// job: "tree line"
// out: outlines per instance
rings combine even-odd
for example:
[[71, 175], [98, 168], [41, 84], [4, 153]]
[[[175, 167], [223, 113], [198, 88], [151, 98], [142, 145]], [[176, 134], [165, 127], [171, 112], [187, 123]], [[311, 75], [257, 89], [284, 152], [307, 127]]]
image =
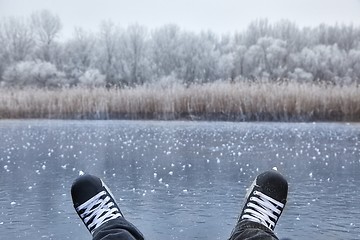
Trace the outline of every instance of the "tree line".
[[62, 27], [61, 18], [47, 10], [42, 10], [23, 18], [9, 17], [0, 20], [0, 86], [7, 87], [40, 87], [103, 86], [131, 87], [151, 83], [171, 84], [175, 82], [187, 85], [225, 80], [235, 81], [265, 79], [271, 80], [288, 79], [300, 82], [325, 82], [336, 84], [360, 83], [360, 26], [338, 24], [331, 26], [323, 24], [316, 27], [300, 27], [287, 19], [272, 24], [266, 19], [255, 20], [242, 32], [220, 35], [210, 31], [204, 31], [196, 33], [182, 29], [176, 25], [172, 24], [149, 30], [145, 26], [134, 24], [124, 28], [110, 21], [103, 21], [96, 32], [87, 31], [81, 28], [75, 28], [72, 37], [66, 40], [59, 39]]

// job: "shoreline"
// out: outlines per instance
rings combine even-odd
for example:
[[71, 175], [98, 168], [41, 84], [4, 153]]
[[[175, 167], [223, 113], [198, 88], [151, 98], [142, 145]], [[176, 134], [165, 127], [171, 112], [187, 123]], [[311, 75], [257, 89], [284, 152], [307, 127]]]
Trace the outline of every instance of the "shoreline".
[[133, 88], [78, 88], [44, 89], [35, 88], [27, 89], [10, 89], [0, 88], [0, 119], [65, 119], [112, 120], [180, 120], [215, 121], [232, 121], [236, 122], [251, 121], [290, 122], [310, 122], [315, 121], [360, 122], [360, 88], [356, 85], [346, 85], [342, 86], [310, 83], [299, 83], [291, 81], [277, 82], [237, 82], [233, 83], [222, 81], [212, 83], [191, 85], [187, 87], [180, 84], [167, 87], [162, 87], [150, 85], [144, 85]]

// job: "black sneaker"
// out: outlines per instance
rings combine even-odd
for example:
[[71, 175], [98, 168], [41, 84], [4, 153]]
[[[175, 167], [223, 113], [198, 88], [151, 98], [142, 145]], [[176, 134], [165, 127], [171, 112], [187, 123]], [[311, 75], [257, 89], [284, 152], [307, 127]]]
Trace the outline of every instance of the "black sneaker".
[[100, 178], [90, 175], [86, 174], [86, 175], [81, 176], [75, 180], [71, 188], [71, 193], [74, 207], [79, 216], [82, 220], [92, 235], [97, 228], [103, 224], [109, 221], [123, 216], [110, 191]]
[[249, 189], [246, 195], [246, 201], [243, 209], [239, 217], [239, 221], [246, 220], [257, 222], [267, 227], [272, 230], [274, 230], [276, 224], [285, 206], [287, 197], [288, 189], [288, 184], [285, 178], [278, 172], [274, 170], [270, 170], [265, 172], [258, 175]]

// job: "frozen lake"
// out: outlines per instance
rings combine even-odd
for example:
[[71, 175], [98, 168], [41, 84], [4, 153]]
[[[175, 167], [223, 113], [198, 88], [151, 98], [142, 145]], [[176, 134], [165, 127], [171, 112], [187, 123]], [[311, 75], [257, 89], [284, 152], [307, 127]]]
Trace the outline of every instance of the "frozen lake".
[[360, 124], [322, 123], [241, 123], [209, 122], [102, 121], [32, 121], [0, 121], [0, 239], [54, 239], [59, 240], [68, 239], [77, 240], [92, 239], [73, 209], [70, 193], [71, 184], [81, 171], [95, 174], [102, 178], [112, 190], [126, 218], [137, 226], [148, 239], [204, 239], [227, 239], [236, 221], [247, 188], [258, 173], [276, 166], [289, 180], [289, 192], [288, 203], [276, 229], [279, 238], [328, 240], [333, 239], [360, 239], [360, 207], [359, 203], [360, 183]]

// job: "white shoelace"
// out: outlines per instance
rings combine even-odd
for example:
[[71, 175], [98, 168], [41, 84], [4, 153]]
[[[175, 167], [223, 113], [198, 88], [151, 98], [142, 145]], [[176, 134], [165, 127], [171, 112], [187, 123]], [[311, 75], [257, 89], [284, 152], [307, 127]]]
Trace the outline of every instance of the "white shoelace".
[[81, 212], [80, 216], [91, 233], [93, 234], [94, 230], [104, 223], [108, 221], [123, 216], [119, 212], [118, 208], [115, 205], [109, 196], [106, 196], [103, 200], [102, 197], [107, 194], [105, 191], [102, 191], [78, 207], [76, 208], [77, 212]]
[[283, 208], [284, 208], [284, 204], [258, 191], [254, 191], [254, 196], [250, 198], [250, 202], [247, 203], [247, 207], [244, 212], [242, 219], [248, 219], [255, 222], [258, 222], [264, 225], [273, 230], [276, 224], [278, 218], [281, 213]]

